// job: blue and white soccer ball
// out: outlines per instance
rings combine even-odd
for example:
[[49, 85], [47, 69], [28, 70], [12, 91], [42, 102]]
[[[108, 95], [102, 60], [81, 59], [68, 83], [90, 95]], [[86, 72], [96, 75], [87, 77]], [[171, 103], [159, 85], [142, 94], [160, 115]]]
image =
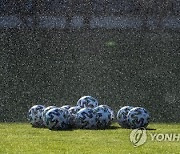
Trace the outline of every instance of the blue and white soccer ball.
[[129, 111], [129, 112], [127, 116], [128, 122], [131, 128], [134, 129], [144, 127], [145, 129], [148, 125], [150, 121], [150, 116], [147, 110], [141, 107], [136, 107], [132, 109]]
[[113, 121], [115, 117], [114, 112], [110, 106], [106, 105], [99, 105], [99, 107], [107, 108], [108, 110], [111, 114], [111, 120]]
[[112, 118], [112, 112], [107, 105], [101, 105], [95, 108], [94, 109], [97, 115], [97, 128], [104, 129], [110, 126], [113, 119]]
[[50, 109], [46, 114], [46, 126], [51, 130], [60, 130], [67, 129], [69, 126], [69, 114], [68, 110], [61, 108], [52, 108], [54, 109]]
[[68, 110], [70, 114], [74, 115], [81, 109], [83, 109], [79, 106], [74, 106], [68, 109]]
[[93, 110], [95, 109], [89, 108], [83, 108], [79, 110], [76, 115], [76, 124], [78, 128], [92, 129], [96, 128], [97, 124], [97, 116], [95, 111]]
[[50, 109], [57, 108], [56, 106], [50, 106], [46, 107], [42, 113], [42, 117], [44, 126], [46, 126], [47, 128], [46, 123], [46, 114]]
[[42, 105], [35, 105], [29, 109], [28, 115], [28, 119], [30, 123], [33, 127], [42, 127], [43, 126], [43, 122], [42, 113], [44, 111], [45, 107]]
[[96, 99], [91, 96], [84, 96], [82, 97], [78, 100], [77, 105], [83, 108], [87, 107], [92, 108], [97, 107], [98, 106], [98, 102], [97, 99]]
[[68, 109], [70, 116], [69, 123], [71, 127], [76, 127], [76, 119], [75, 121], [76, 117], [77, 112], [82, 108], [79, 106], [74, 106], [70, 108], [69, 107], [69, 111]]
[[125, 106], [121, 108], [120, 109], [117, 114], [117, 121], [120, 126], [124, 128], [130, 128], [129, 122], [128, 121], [127, 116], [130, 110], [134, 108], [135, 107], [129, 106]]

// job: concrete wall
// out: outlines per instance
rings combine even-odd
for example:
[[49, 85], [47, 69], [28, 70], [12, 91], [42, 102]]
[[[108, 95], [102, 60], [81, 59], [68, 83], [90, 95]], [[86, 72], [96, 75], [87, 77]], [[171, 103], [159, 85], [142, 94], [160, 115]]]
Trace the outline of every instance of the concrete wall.
[[[129, 28], [138, 29], [142, 27], [143, 19], [137, 16], [115, 16], [97, 17], [93, 16], [90, 21], [90, 27], [93, 28], [105, 28], [112, 29], [114, 28], [127, 29]], [[66, 24], [66, 18], [62, 16], [39, 16], [39, 27], [42, 28], [54, 28], [61, 29], [65, 28]], [[0, 28], [16, 28], [25, 27], [25, 26], [22, 21], [18, 17], [14, 15], [9, 15], [11, 16], [1, 16], [0, 19]], [[171, 16], [164, 18], [161, 23], [161, 27], [167, 29], [180, 29], [180, 17], [174, 16]], [[83, 21], [83, 17], [81, 16], [73, 16], [71, 22], [71, 27], [77, 29], [75, 28], [80, 28], [84, 26]], [[151, 29], [157, 28], [158, 22], [159, 21], [155, 19], [157, 18], [149, 17], [147, 21], [147, 26]], [[33, 26], [32, 25], [32, 18], [27, 18], [27, 19], [29, 27]]]

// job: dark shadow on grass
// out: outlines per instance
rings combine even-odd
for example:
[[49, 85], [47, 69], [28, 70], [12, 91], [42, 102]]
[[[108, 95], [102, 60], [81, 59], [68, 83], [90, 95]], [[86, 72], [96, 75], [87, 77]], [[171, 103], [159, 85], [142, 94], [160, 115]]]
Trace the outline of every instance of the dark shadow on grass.
[[100, 129], [101, 130], [113, 130], [120, 129], [122, 127], [116, 126], [109, 126], [108, 128]]
[[41, 129], [47, 128], [48, 127], [42, 126], [36, 126], [32, 125], [32, 128], [36, 128]]
[[[157, 130], [153, 128], [147, 128], [141, 127], [143, 128], [137, 128], [135, 129], [144, 130]], [[129, 129], [134, 130], [132, 128], [127, 128], [125, 129]]]
[[48, 129], [52, 131], [73, 131], [74, 129], [73, 128], [61, 129], [49, 129], [48, 127], [44, 126], [32, 126], [32, 128], [43, 129]]
[[112, 130], [121, 129], [121, 127], [115, 126], [108, 126], [110, 127], [102, 128], [73, 128], [77, 130], [77, 129], [88, 130]]
[[[81, 130], [113, 130], [122, 129], [126, 130], [124, 129], [134, 130], [131, 128], [125, 128], [117, 126], [115, 126], [114, 125], [104, 128], [80, 128], [72, 127], [65, 129], [50, 129], [48, 130], [55, 131], [72, 131], [80, 129]], [[45, 129], [49, 129], [47, 127], [43, 126], [32, 126], [32, 128]], [[157, 130], [154, 128], [145, 128], [141, 127], [143, 128], [139, 128], [137, 129], [146, 130]]]
[[55, 131], [74, 131], [74, 129], [70, 128], [66, 129], [50, 129], [48, 130]]

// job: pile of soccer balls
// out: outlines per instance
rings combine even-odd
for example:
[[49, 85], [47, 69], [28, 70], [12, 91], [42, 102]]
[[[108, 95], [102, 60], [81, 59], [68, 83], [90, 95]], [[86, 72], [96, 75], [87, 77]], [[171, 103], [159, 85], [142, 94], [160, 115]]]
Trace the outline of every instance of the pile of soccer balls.
[[[75, 106], [65, 105], [61, 107], [51, 106], [46, 107], [42, 105], [36, 105], [30, 108], [29, 112], [28, 113], [28, 119], [32, 126], [35, 127], [46, 127], [50, 129], [51, 130], [61, 130], [73, 128], [90, 129], [104, 129], [108, 128], [111, 124], [114, 118], [114, 112], [109, 106], [105, 105], [99, 105], [98, 107], [98, 101], [94, 98], [91, 96], [83, 96], [77, 101], [77, 105]], [[125, 106], [120, 109], [117, 114], [117, 120], [120, 126], [124, 128], [133, 128], [147, 127], [150, 117], [149, 118], [149, 113], [143, 108], [139, 107], [135, 107]]]
[[150, 116], [147, 110], [141, 107], [123, 106], [125, 107], [123, 107], [118, 111], [117, 116], [117, 121], [121, 127], [126, 128], [130, 128], [134, 129], [144, 127], [145, 129], [148, 125], [150, 120]]
[[28, 119], [30, 123], [31, 123], [33, 127], [46, 127], [50, 129], [51, 130], [62, 130], [71, 128], [75, 128], [96, 129], [103, 129], [108, 128], [111, 124], [114, 118], [114, 113], [112, 109], [109, 106], [105, 105], [99, 105], [98, 107], [98, 101], [94, 98], [91, 96], [82, 96], [78, 101], [76, 106], [65, 105], [61, 107], [51, 106], [46, 107], [42, 105], [36, 105], [30, 108], [29, 112], [28, 113]]

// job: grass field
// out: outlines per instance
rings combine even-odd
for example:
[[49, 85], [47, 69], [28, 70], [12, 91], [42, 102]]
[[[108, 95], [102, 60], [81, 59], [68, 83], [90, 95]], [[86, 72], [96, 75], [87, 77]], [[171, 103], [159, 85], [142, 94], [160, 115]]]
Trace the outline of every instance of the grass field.
[[87, 153], [117, 154], [121, 153], [128, 154], [138, 154], [142, 153], [147, 154], [147, 153], [152, 154], [158, 153], [159, 154], [167, 154], [165, 153], [173, 154], [180, 153], [180, 141], [176, 141], [172, 142], [164, 141], [160, 142], [151, 140], [149, 133], [163, 133], [161, 134], [170, 133], [174, 133], [178, 134], [180, 129], [180, 124], [161, 124], [153, 123], [149, 125], [150, 130], [147, 131], [148, 137], [147, 142], [143, 145], [138, 147], [134, 147], [132, 143], [130, 142], [129, 137], [131, 130], [129, 129], [123, 129], [116, 124], [112, 125], [111, 129], [103, 130], [81, 130], [55, 131], [51, 131], [47, 129], [41, 128], [32, 128], [30, 124], [24, 123], [0, 123], [0, 153], [24, 153], [22, 154], [31, 153], [59, 153], [61, 154], [66, 153], [66, 154], [70, 153], [74, 154]]
[[[27, 114], [28, 109], [36, 104], [61, 106], [66, 104], [75, 105], [80, 97], [86, 95], [90, 95], [98, 99], [99, 104], [107, 104], [116, 112], [122, 106], [128, 105], [135, 106], [141, 106], [147, 109], [151, 114], [153, 123], [149, 125], [148, 136], [147, 142], [143, 145], [135, 148], [128, 138], [132, 130], [120, 128], [116, 123], [110, 129], [104, 130], [83, 130], [51, 131], [47, 129], [32, 128], [28, 123], [0, 123], [0, 153], [20, 153], [24, 154], [29, 153], [70, 153], [75, 154], [86, 153], [119, 154], [123, 153], [136, 154], [147, 153], [151, 154], [180, 153], [180, 141], [172, 142], [164, 141], [162, 142], [152, 141], [149, 133], [180, 133], [180, 120], [179, 116], [180, 106], [180, 64], [179, 60], [180, 40], [180, 33], [175, 31], [154, 31], [114, 30], [94, 29], [89, 31], [81, 30], [69, 32], [58, 30], [17, 30], [1, 30], [0, 37], [0, 95], [0, 122], [26, 122]], [[168, 124], [168, 122], [176, 122], [179, 124]]]

